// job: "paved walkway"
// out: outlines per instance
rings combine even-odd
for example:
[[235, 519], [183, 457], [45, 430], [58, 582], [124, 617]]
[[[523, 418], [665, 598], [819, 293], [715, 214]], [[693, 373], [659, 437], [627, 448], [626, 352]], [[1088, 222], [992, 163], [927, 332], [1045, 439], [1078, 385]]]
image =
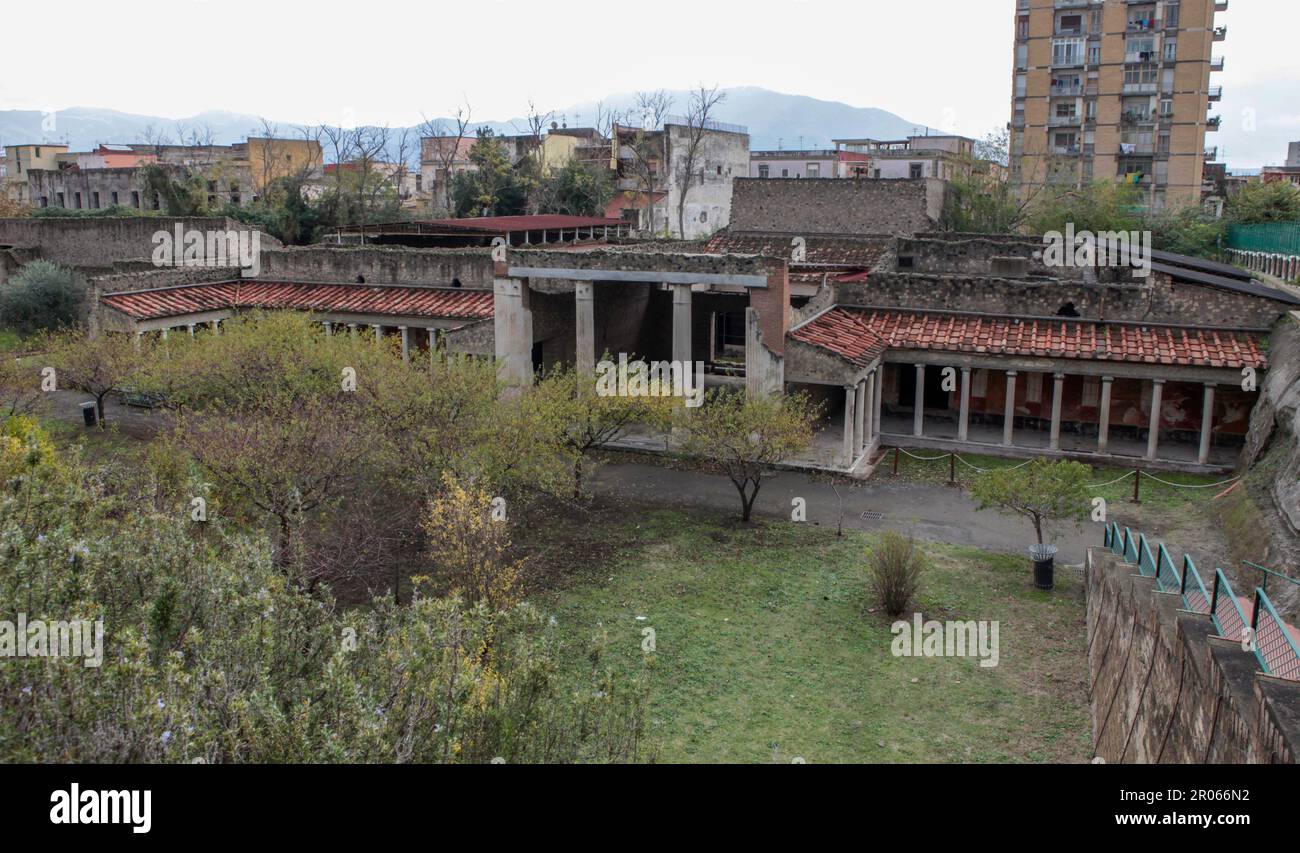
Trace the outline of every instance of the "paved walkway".
[[[924, 539], [1024, 555], [1034, 536], [1029, 521], [991, 511], [977, 512], [975, 503], [959, 488], [906, 481], [893, 482], [885, 472], [853, 489], [839, 487], [844, 498], [845, 528], [872, 531], [894, 529]], [[688, 507], [700, 507], [740, 515], [739, 495], [726, 477], [635, 463], [611, 463], [598, 470], [594, 483], [597, 494], [606, 493], [643, 501]], [[838, 516], [838, 501], [830, 485], [814, 482], [804, 473], [782, 472], [763, 484], [755, 505], [755, 514], [767, 518], [790, 519], [792, 498], [802, 497], [807, 501], [807, 521], [834, 527]], [[1086, 546], [1102, 542], [1102, 524], [1086, 523], [1082, 531], [1069, 528], [1059, 531], [1053, 541], [1061, 548], [1057, 561], [1070, 564], [1082, 563]], [[864, 512], [883, 513], [884, 519], [861, 518]]]

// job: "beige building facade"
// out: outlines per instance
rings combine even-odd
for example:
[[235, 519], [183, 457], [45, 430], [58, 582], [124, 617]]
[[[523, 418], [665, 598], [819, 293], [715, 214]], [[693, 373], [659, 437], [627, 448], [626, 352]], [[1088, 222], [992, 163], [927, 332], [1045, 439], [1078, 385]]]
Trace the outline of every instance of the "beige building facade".
[[1139, 188], [1147, 205], [1154, 210], [1200, 203], [1208, 133], [1218, 130], [1219, 117], [1208, 114], [1221, 98], [1221, 87], [1211, 85], [1211, 72], [1223, 69], [1223, 60], [1215, 56], [1216, 45], [1226, 39], [1226, 27], [1216, 26], [1215, 16], [1229, 7], [1225, 0], [1016, 0], [1012, 114], [1010, 129], [1010, 178], [1027, 197], [1049, 182], [1075, 186], [1096, 180], [1119, 179]]

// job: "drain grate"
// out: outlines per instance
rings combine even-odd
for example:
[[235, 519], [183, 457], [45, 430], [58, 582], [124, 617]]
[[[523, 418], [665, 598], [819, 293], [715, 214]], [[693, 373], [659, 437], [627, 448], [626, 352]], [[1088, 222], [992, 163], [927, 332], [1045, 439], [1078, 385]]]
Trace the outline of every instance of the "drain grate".
[[883, 520], [886, 515], [882, 512], [869, 510], [862, 512], [861, 517], [862, 520], [871, 520], [876, 521]]

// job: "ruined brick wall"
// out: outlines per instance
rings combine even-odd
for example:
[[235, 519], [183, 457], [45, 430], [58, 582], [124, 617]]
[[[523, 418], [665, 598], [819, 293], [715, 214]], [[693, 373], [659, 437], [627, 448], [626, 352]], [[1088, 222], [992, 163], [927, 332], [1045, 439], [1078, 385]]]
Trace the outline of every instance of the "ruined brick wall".
[[1120, 283], [1089, 283], [1071, 280], [874, 272], [866, 283], [837, 283], [837, 304], [966, 312], [1032, 317], [1057, 316], [1068, 304], [1081, 318], [1237, 328], [1269, 328], [1286, 311], [1283, 305], [1272, 300], [1201, 285], [1173, 281], [1167, 274], [1153, 273], [1144, 284]]
[[1180, 597], [1155, 591], [1154, 579], [1134, 576], [1132, 568], [1102, 548], [1090, 549], [1086, 573], [1088, 653], [1094, 752], [1108, 763], [1295, 763], [1300, 757], [1300, 684], [1258, 675], [1255, 654], [1242, 649], [1239, 642], [1217, 638], [1209, 616], [1180, 611]]
[[464, 288], [490, 290], [492, 286], [492, 267], [489, 249], [424, 249], [384, 246], [354, 247], [318, 245], [303, 247], [288, 247], [262, 251], [260, 279], [271, 280], [357, 283], [359, 275], [367, 283], [454, 286], [457, 281]]
[[[246, 225], [224, 217], [175, 218], [167, 217], [126, 216], [116, 217], [60, 218], [56, 217], [0, 218], [0, 245], [38, 248], [43, 259], [85, 270], [110, 270], [116, 261], [151, 258], [155, 247], [153, 236], [160, 231], [173, 232], [178, 221], [185, 230], [252, 230]], [[268, 235], [262, 235], [260, 241], [264, 250], [279, 243]]]
[[933, 229], [942, 215], [946, 183], [936, 179], [897, 180], [811, 179], [775, 179], [741, 178], [734, 181], [730, 230], [806, 234], [912, 234]]

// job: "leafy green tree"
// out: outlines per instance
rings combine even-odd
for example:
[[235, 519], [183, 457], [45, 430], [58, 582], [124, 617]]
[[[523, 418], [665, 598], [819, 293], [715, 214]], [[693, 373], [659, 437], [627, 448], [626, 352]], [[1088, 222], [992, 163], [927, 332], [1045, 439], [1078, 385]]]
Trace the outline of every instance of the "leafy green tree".
[[81, 321], [87, 297], [87, 286], [84, 277], [74, 270], [43, 260], [26, 263], [0, 290], [0, 324], [16, 331], [21, 335], [53, 331], [74, 326]]
[[615, 189], [609, 170], [599, 168], [581, 161], [573, 160], [545, 178], [549, 186], [544, 194], [547, 202], [539, 212], [581, 216], [603, 216], [607, 204], [613, 196]]
[[978, 474], [972, 485], [972, 496], [978, 502], [980, 510], [993, 509], [1007, 514], [1023, 516], [1032, 523], [1039, 544], [1043, 544], [1045, 527], [1057, 523], [1072, 523], [1078, 526], [1091, 514], [1091, 500], [1086, 487], [1090, 470], [1081, 463], [1066, 460], [1051, 461], [1039, 456], [1025, 465], [994, 469]]
[[1076, 232], [1090, 231], [1095, 234], [1107, 231], [1146, 231], [1146, 218], [1142, 205], [1142, 194], [1138, 188], [1115, 181], [1093, 181], [1081, 189], [1049, 186], [1033, 205], [1025, 223], [1031, 234], [1042, 234], [1049, 231], [1065, 232], [1067, 224], [1072, 224]]
[[55, 368], [58, 387], [72, 389], [91, 394], [95, 399], [100, 429], [104, 427], [106, 420], [104, 401], [111, 394], [126, 390], [138, 374], [143, 361], [149, 357], [150, 343], [129, 335], [106, 333], [93, 337], [81, 331], [67, 331], [49, 337], [43, 347], [51, 364]]
[[1160, 212], [1149, 217], [1148, 226], [1152, 233], [1153, 247], [1157, 250], [1198, 257], [1211, 258], [1218, 257], [1223, 240], [1226, 236], [1226, 222], [1199, 204], [1190, 204], [1178, 208]]
[[140, 172], [146, 196], [156, 195], [163, 201], [163, 209], [168, 216], [200, 216], [208, 213], [206, 184], [202, 175], [183, 169], [171, 168], [155, 163], [142, 166]]
[[679, 410], [679, 423], [685, 435], [678, 450], [682, 456], [702, 461], [723, 473], [738, 491], [742, 506], [742, 522], [750, 522], [753, 506], [763, 482], [774, 474], [777, 465], [807, 448], [811, 442], [817, 410], [803, 394], [760, 396], [728, 389], [716, 389], [707, 395], [702, 406], [694, 409], [683, 407]]
[[1271, 222], [1300, 222], [1300, 189], [1286, 181], [1263, 182], [1253, 181], [1244, 185], [1239, 192], [1228, 199], [1225, 208], [1225, 215], [1236, 224], [1255, 224]]
[[456, 217], [488, 215], [517, 215], [526, 212], [529, 186], [512, 167], [504, 144], [487, 128], [480, 128], [476, 139], [467, 156], [475, 168], [458, 173], [454, 179], [452, 193]]

